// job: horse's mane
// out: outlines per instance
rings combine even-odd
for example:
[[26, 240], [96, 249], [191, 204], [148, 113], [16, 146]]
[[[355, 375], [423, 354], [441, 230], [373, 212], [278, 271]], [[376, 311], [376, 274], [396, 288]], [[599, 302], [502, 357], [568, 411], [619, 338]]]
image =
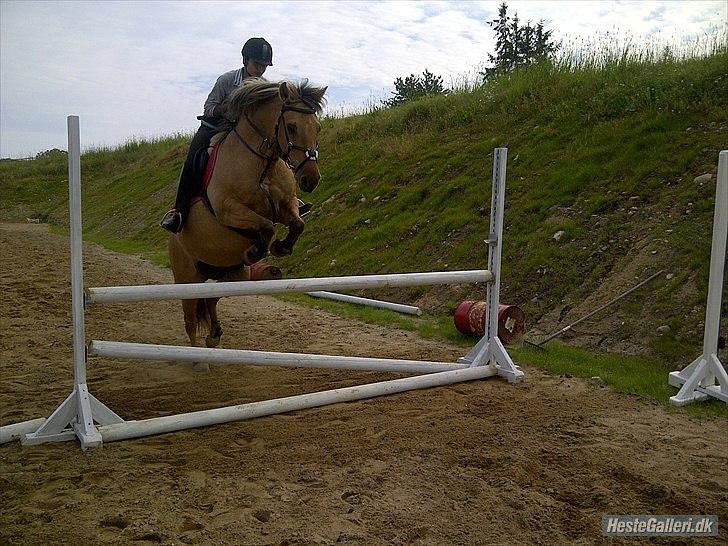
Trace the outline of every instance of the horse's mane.
[[[227, 120], [220, 126], [220, 132], [226, 133], [231, 131], [241, 116], [258, 106], [266, 103], [279, 96], [280, 82], [270, 82], [262, 78], [247, 78], [235, 89], [227, 100], [228, 108], [226, 116]], [[317, 114], [321, 114], [326, 103], [325, 94], [327, 87], [318, 87], [311, 85], [307, 79], [303, 79], [300, 83], [286, 82], [293, 92], [289, 103], [302, 102]]]
[[230, 94], [228, 101], [227, 117], [231, 119], [238, 119], [244, 112], [248, 111], [252, 108], [269, 101], [278, 96], [279, 90], [279, 83], [268, 81], [262, 78], [248, 78]]
[[327, 87], [317, 87], [310, 84], [308, 79], [303, 79], [296, 88], [295, 84], [294, 86], [297, 90], [299, 100], [305, 103], [309, 107], [313, 109], [318, 115], [321, 115], [326, 102], [325, 94], [327, 90]]

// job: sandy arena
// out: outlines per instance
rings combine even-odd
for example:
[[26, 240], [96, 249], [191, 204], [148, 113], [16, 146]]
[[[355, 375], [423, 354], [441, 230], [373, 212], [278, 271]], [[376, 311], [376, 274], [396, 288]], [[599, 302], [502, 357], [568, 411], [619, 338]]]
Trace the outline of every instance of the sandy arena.
[[[728, 425], [724, 419], [701, 420], [573, 378], [561, 378], [525, 366], [526, 380], [518, 386], [492, 379], [118, 443], [82, 453], [77, 442], [22, 447], [17, 441], [0, 447], [0, 544], [327, 544], [335, 542], [441, 544], [577, 544], [615, 543], [601, 536], [602, 514], [719, 514], [721, 539], [690, 540], [690, 544], [717, 544], [728, 537]], [[48, 415], [70, 393], [72, 380], [71, 325], [68, 241], [41, 225], [1, 224], [2, 382], [0, 413], [2, 425]], [[387, 374], [214, 365], [209, 373], [193, 372], [189, 364], [90, 359], [87, 376], [91, 392], [125, 419], [137, 419], [205, 409], [392, 378]], [[414, 334], [360, 323], [265, 296], [222, 299], [223, 347], [267, 350], [453, 361], [466, 351], [460, 348], [417, 338]], [[86, 317], [87, 338], [182, 345], [186, 343], [179, 302], [154, 302], [141, 305], [91, 306]], [[88, 244], [84, 248], [86, 286], [171, 283], [169, 270]]]

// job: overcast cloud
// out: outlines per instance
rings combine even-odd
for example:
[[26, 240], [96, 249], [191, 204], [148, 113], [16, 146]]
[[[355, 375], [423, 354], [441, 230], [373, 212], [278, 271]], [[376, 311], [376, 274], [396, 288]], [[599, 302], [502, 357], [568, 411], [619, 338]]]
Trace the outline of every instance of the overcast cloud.
[[[279, 2], [94, 2], [0, 1], [0, 157], [21, 157], [54, 147], [66, 149], [66, 115], [80, 115], [82, 147], [119, 144], [132, 137], [148, 137], [195, 130], [202, 105], [218, 75], [241, 65], [240, 47], [249, 36], [265, 36], [274, 47], [274, 66], [264, 74], [269, 80], [308, 78], [329, 87], [329, 109], [336, 112], [347, 111], [387, 97], [396, 77], [428, 70], [443, 77], [446, 84], [474, 74], [493, 49], [493, 33], [485, 22], [495, 18], [499, 2], [351, 2], [301, 1]], [[728, 22], [728, 1], [509, 1], [509, 12], [516, 11], [522, 21], [544, 19], [558, 39], [588, 38], [614, 28], [640, 39], [690, 40]]]

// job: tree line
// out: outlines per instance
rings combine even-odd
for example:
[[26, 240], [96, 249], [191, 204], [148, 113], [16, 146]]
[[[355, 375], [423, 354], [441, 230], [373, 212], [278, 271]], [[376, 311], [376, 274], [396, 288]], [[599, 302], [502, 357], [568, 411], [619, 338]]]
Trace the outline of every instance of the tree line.
[[[483, 83], [489, 79], [525, 66], [545, 61], [552, 58], [559, 48], [559, 44], [554, 43], [552, 37], [553, 31], [546, 28], [542, 19], [533, 25], [529, 20], [525, 25], [521, 24], [516, 12], [512, 17], [508, 14], [508, 6], [504, 1], [499, 7], [498, 18], [487, 22], [496, 34], [495, 54], [488, 54], [489, 66], [479, 73]], [[391, 98], [381, 101], [385, 107], [394, 107], [425, 96], [442, 95], [451, 92], [443, 84], [442, 77], [434, 75], [426, 69], [421, 75], [410, 74], [409, 76], [396, 78]]]

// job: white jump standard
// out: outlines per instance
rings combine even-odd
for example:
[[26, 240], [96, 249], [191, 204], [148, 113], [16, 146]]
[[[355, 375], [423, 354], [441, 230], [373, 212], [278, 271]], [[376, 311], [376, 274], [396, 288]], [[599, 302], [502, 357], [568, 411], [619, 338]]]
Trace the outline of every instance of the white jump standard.
[[[79, 127], [78, 117], [69, 115], [69, 185], [71, 236], [71, 270], [73, 313], [74, 389], [65, 401], [48, 417], [0, 427], [0, 444], [18, 437], [25, 445], [79, 439], [82, 449], [99, 446], [103, 443], [246, 419], [420, 389], [500, 375], [512, 382], [520, 381], [524, 375], [513, 362], [497, 337], [497, 326], [507, 149], [499, 148], [494, 151], [493, 184], [490, 220], [488, 270], [441, 272], [239, 282], [93, 288], [83, 291]], [[467, 283], [487, 283], [488, 322], [485, 335], [467, 355], [454, 363], [270, 352], [157, 345], [95, 340], [85, 345], [84, 305], [166, 299], [190, 299], [249, 294], [264, 294], [341, 289], [353, 289]], [[165, 360], [293, 367], [317, 367], [421, 374], [415, 376], [364, 385], [137, 421], [125, 421], [88, 392], [86, 381], [87, 357], [94, 356], [158, 361]]]
[[717, 354], [719, 336], [720, 316], [728, 238], [728, 150], [724, 150], [719, 153], [718, 173], [716, 184], [715, 206], [707, 303], [702, 355], [681, 371], [671, 372], [668, 377], [669, 384], [680, 388], [679, 392], [670, 398], [670, 404], [681, 406], [697, 400], [702, 400], [713, 397], [728, 403], [728, 375]]

